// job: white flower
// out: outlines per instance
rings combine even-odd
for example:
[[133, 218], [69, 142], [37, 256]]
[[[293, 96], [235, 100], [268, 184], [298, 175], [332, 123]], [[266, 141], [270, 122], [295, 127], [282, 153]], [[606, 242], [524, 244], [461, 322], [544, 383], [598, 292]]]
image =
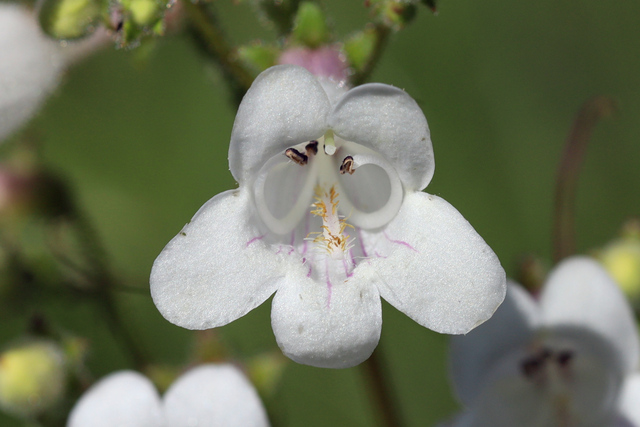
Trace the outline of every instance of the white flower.
[[37, 111], [43, 100], [57, 87], [64, 65], [64, 58], [58, 43], [46, 37], [42, 32], [33, 13], [21, 6], [15, 4], [1, 3], [0, 8], [0, 141], [4, 139], [28, 120]]
[[177, 379], [166, 392], [162, 399], [149, 379], [135, 371], [120, 371], [106, 377], [90, 388], [75, 405], [68, 419], [67, 427], [217, 427], [265, 427], [269, 425], [265, 410], [254, 388], [237, 368], [232, 365], [218, 365], [208, 364], [194, 368]]
[[270, 68], [258, 77], [242, 101], [234, 124], [229, 151], [230, 169], [240, 188], [219, 194], [205, 204], [156, 259], [151, 275], [151, 293], [157, 308], [169, 321], [192, 330], [222, 326], [244, 315], [276, 292], [272, 306], [272, 325], [277, 342], [286, 355], [297, 362], [322, 367], [340, 368], [353, 366], [368, 358], [380, 339], [382, 297], [422, 325], [442, 333], [463, 334], [489, 318], [505, 296], [505, 273], [494, 253], [459, 212], [441, 198], [421, 192], [434, 174], [433, 154], [427, 122], [418, 105], [404, 91], [388, 85], [369, 84], [329, 95], [315, 77], [302, 67], [283, 65]]
[[104, 28], [99, 28], [91, 36], [76, 42], [67, 42], [64, 46], [44, 34], [37, 21], [35, 13], [25, 7], [15, 4], [0, 2], [0, 142], [10, 135], [30, 119], [38, 110], [44, 101], [56, 88], [66, 67], [100, 47], [109, 39]]
[[[459, 397], [468, 408], [468, 412], [456, 420], [456, 427], [565, 427], [640, 426], [640, 377], [633, 373], [637, 366], [639, 354], [638, 333], [630, 307], [614, 282], [597, 262], [584, 257], [573, 257], [562, 262], [552, 271], [538, 299], [534, 299], [520, 285], [510, 284], [505, 301], [490, 321], [463, 337], [453, 337], [451, 354], [453, 381]], [[626, 381], [625, 390], [620, 391]]]

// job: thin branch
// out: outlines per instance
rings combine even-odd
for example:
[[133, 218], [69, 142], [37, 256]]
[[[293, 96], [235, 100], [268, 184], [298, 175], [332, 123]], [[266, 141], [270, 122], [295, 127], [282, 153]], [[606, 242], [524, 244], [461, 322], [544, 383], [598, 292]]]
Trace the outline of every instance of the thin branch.
[[211, 6], [201, 1], [182, 0], [182, 4], [186, 13], [190, 20], [197, 39], [205, 51], [213, 60], [219, 64], [225, 77], [229, 82], [236, 97], [238, 102], [251, 85], [254, 79], [252, 74], [238, 61], [234, 59], [235, 53], [231, 46], [229, 46], [224, 34], [220, 28], [214, 12]]
[[604, 96], [597, 96], [585, 102], [577, 115], [565, 144], [564, 152], [558, 169], [555, 196], [554, 227], [553, 242], [554, 258], [556, 262], [575, 253], [575, 201], [577, 185], [580, 171], [592, 132], [599, 120], [612, 114], [615, 110], [615, 103], [611, 98]]
[[369, 358], [362, 365], [366, 372], [369, 382], [369, 388], [374, 405], [379, 410], [381, 417], [381, 425], [388, 427], [401, 427], [403, 424], [400, 411], [398, 409], [397, 401], [390, 387], [389, 381], [385, 376], [385, 366], [379, 346]]

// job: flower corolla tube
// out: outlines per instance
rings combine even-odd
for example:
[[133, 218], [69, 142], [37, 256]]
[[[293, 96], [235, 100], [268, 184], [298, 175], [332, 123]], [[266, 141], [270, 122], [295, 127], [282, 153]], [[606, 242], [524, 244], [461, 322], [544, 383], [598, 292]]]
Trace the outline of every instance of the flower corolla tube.
[[381, 330], [381, 297], [425, 327], [442, 333], [463, 334], [488, 319], [505, 297], [505, 273], [493, 251], [454, 207], [439, 197], [421, 192], [431, 180], [435, 166], [427, 121], [415, 101], [402, 90], [384, 84], [368, 84], [349, 90], [324, 89], [315, 76], [299, 66], [279, 65], [260, 74], [241, 102], [232, 133], [229, 154], [230, 169], [240, 188], [220, 193], [205, 204], [156, 259], [151, 274], [151, 293], [156, 306], [166, 319], [189, 330], [220, 327], [246, 314], [274, 293], [271, 315], [273, 331], [282, 352], [296, 362], [321, 367], [341, 368], [353, 366], [367, 359], [377, 345]]
[[453, 337], [451, 344], [452, 376], [457, 395], [468, 410], [449, 425], [458, 427], [640, 427], [640, 374], [636, 373], [639, 354], [638, 332], [630, 307], [616, 284], [598, 263], [586, 257], [572, 257], [561, 262], [551, 273], [539, 297], [535, 298], [517, 284], [510, 283], [505, 300], [490, 320], [465, 336]]
[[171, 385], [162, 398], [150, 380], [141, 374], [134, 371], [122, 371], [111, 374], [94, 385], [81, 397], [72, 410], [67, 422], [67, 427], [220, 427], [268, 427], [269, 424], [265, 410], [256, 391], [239, 369], [232, 365], [226, 364], [217, 365], [207, 364], [191, 369], [180, 377]]

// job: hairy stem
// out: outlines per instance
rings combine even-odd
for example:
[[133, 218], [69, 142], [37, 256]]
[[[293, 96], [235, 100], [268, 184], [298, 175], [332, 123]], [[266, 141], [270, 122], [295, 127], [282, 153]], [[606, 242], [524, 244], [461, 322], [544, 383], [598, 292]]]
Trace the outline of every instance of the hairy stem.
[[369, 358], [362, 365], [366, 372], [368, 379], [371, 396], [374, 406], [378, 409], [381, 416], [381, 425], [385, 427], [401, 427], [403, 424], [397, 404], [397, 400], [389, 384], [388, 378], [385, 378], [385, 365], [379, 346]]
[[555, 200], [553, 242], [554, 257], [555, 263], [575, 252], [575, 199], [578, 180], [580, 171], [591, 135], [595, 126], [599, 120], [612, 114], [616, 108], [613, 100], [604, 96], [597, 96], [587, 101], [583, 104], [574, 121], [570, 132], [565, 144], [564, 152], [558, 169], [556, 185]]

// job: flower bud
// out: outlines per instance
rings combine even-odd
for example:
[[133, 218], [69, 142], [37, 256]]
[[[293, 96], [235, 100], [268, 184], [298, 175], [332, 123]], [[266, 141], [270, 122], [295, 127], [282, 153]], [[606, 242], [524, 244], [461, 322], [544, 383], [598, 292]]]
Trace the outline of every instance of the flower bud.
[[11, 348], [0, 354], [0, 405], [5, 411], [21, 417], [31, 417], [39, 414], [54, 406], [63, 397], [66, 386], [66, 366], [64, 354], [57, 344], [50, 341], [30, 341]]
[[259, 73], [276, 64], [277, 59], [280, 53], [277, 47], [260, 43], [253, 43], [253, 44], [240, 47], [237, 52], [238, 58], [245, 64], [255, 72]]
[[84, 37], [90, 33], [100, 13], [100, 2], [97, 0], [45, 0], [39, 12], [39, 19], [42, 29], [49, 35], [54, 38], [61, 39], [74, 39]]
[[376, 41], [376, 36], [374, 28], [370, 27], [352, 36], [345, 42], [344, 47], [348, 62], [350, 65], [356, 72], [362, 70], [368, 62], [374, 52]]
[[302, 2], [299, 6], [292, 34], [294, 39], [301, 44], [311, 48], [316, 48], [327, 42], [329, 38], [329, 33], [326, 22], [325, 16], [318, 4], [314, 2]]
[[623, 291], [632, 302], [637, 306], [640, 302], [640, 239], [629, 237], [624, 237], [615, 240], [610, 243], [600, 252], [599, 257], [601, 262]]
[[271, 397], [275, 392], [280, 383], [286, 366], [288, 361], [281, 353], [273, 352], [264, 353], [252, 358], [247, 364], [248, 375], [251, 381], [259, 392], [262, 397]]
[[289, 49], [282, 53], [279, 60], [279, 64], [289, 64], [302, 66], [315, 75], [319, 77], [326, 77], [338, 82], [343, 82], [347, 80], [347, 68], [346, 61], [343, 54], [337, 48], [330, 46], [325, 46], [317, 49], [299, 48]]

